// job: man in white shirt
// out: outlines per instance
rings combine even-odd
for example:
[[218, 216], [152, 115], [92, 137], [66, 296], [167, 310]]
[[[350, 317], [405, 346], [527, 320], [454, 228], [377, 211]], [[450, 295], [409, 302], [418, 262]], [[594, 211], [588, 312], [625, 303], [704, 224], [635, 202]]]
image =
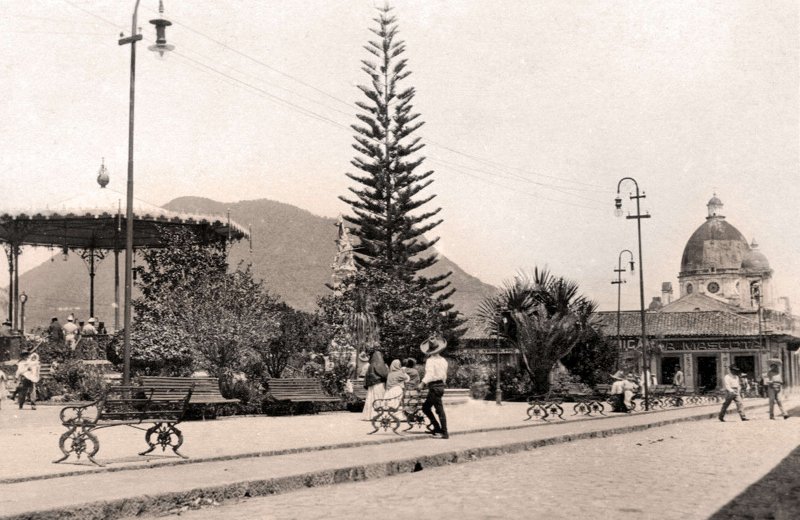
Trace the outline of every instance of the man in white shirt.
[[728, 407], [732, 400], [735, 404], [739, 415], [742, 421], [748, 421], [744, 413], [742, 400], [740, 394], [740, 383], [739, 374], [740, 370], [735, 366], [729, 366], [727, 373], [724, 377], [723, 382], [726, 394], [725, 399], [718, 417], [720, 421], [724, 422], [724, 417]]
[[[447, 346], [446, 340], [440, 336], [432, 336], [423, 342], [420, 347], [421, 351], [428, 356], [425, 365], [425, 373], [420, 385], [420, 389], [428, 386], [428, 394], [422, 409], [433, 427], [433, 434], [443, 439], [449, 439], [446, 417], [442, 401], [446, 383], [448, 363], [440, 354]], [[436, 412], [438, 422], [432, 412], [433, 408]]]
[[682, 371], [679, 367], [673, 377], [673, 385], [676, 387], [684, 387], [685, 385], [685, 379], [684, 375]]
[[74, 350], [77, 342], [77, 336], [80, 330], [80, 328], [75, 323], [74, 316], [70, 314], [66, 323], [63, 328], [66, 346], [70, 348], [70, 350]]

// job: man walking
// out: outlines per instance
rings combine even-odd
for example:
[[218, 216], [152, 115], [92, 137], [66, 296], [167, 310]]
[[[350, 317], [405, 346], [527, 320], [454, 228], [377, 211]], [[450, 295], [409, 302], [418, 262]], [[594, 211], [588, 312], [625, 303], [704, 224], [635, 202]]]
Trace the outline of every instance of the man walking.
[[769, 417], [771, 420], [775, 420], [774, 411], [774, 406], [776, 403], [784, 419], [788, 419], [788, 415], [784, 409], [779, 395], [783, 384], [783, 381], [780, 369], [777, 361], [771, 361], [770, 368], [767, 374], [767, 390], [769, 401]]
[[[432, 336], [421, 344], [420, 348], [423, 354], [428, 355], [425, 365], [425, 374], [420, 384], [420, 389], [428, 386], [428, 394], [422, 409], [433, 427], [433, 434], [443, 439], [449, 439], [446, 417], [442, 401], [446, 383], [448, 363], [440, 354], [447, 346], [446, 340], [440, 336]], [[432, 408], [437, 412], [438, 422], [432, 412]]]
[[724, 416], [732, 400], [735, 403], [737, 411], [742, 421], [747, 421], [743, 408], [742, 400], [740, 394], [740, 385], [739, 374], [740, 370], [735, 366], [728, 366], [727, 374], [725, 375], [723, 380], [725, 391], [725, 400], [723, 404], [718, 417], [720, 421], [725, 422]]

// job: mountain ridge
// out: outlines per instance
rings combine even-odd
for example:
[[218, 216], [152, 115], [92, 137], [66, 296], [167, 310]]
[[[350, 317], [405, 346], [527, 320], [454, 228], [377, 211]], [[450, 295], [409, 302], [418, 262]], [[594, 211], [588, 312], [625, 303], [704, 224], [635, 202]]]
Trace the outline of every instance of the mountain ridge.
[[[251, 239], [235, 243], [230, 250], [230, 265], [251, 264], [255, 276], [263, 281], [268, 289], [294, 308], [313, 312], [319, 297], [330, 292], [326, 285], [331, 281], [331, 267], [337, 251], [335, 241], [337, 234], [336, 219], [317, 215], [308, 210], [270, 199], [255, 199], [236, 202], [221, 202], [205, 197], [183, 196], [170, 201], [162, 207], [178, 212], [225, 216], [230, 210], [231, 219], [243, 227], [252, 229]], [[20, 276], [20, 286], [30, 297], [26, 310], [26, 328], [47, 325], [51, 316], [58, 316], [63, 323], [67, 314], [73, 311], [78, 319], [88, 319], [89, 279], [87, 270], [77, 254], [70, 252], [65, 262], [55, 257]], [[451, 282], [456, 291], [450, 300], [461, 313], [470, 316], [485, 296], [493, 294], [497, 289], [466, 272], [445, 256], [439, 254], [439, 261], [424, 273], [432, 275], [452, 271]], [[110, 251], [99, 265], [95, 279], [95, 314], [110, 327], [114, 322], [113, 294], [114, 256]], [[119, 258], [121, 271], [124, 260], [124, 252]]]

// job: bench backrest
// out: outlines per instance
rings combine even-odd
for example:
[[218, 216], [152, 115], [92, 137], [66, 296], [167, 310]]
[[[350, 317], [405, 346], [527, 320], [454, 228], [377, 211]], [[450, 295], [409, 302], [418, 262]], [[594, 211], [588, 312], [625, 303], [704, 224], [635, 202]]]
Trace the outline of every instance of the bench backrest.
[[162, 386], [157, 388], [141, 386], [114, 386], [109, 388], [96, 405], [98, 422], [110, 421], [151, 420], [155, 419], [174, 422], [182, 420], [187, 408], [193, 392], [193, 386], [170, 387]]
[[275, 378], [269, 380], [269, 392], [277, 399], [288, 399], [299, 396], [312, 396], [317, 395], [320, 397], [327, 397], [323, 390], [319, 379], [311, 378]]
[[609, 384], [599, 384], [595, 385], [595, 392], [599, 394], [608, 394], [610, 391], [611, 385]]
[[139, 376], [137, 379], [141, 387], [152, 387], [155, 391], [154, 395], [158, 398], [168, 397], [171, 391], [192, 388], [192, 396], [197, 399], [201, 399], [207, 397], [221, 398], [222, 397], [219, 387], [219, 380], [215, 377], [190, 377], [150, 376]]

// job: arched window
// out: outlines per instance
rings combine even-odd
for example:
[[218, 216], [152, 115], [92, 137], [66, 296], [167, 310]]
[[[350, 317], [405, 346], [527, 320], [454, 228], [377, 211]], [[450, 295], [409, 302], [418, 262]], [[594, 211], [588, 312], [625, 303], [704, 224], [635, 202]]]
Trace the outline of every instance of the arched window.
[[690, 283], [689, 282], [686, 286], [686, 291], [687, 295], [693, 293], [693, 285]]

